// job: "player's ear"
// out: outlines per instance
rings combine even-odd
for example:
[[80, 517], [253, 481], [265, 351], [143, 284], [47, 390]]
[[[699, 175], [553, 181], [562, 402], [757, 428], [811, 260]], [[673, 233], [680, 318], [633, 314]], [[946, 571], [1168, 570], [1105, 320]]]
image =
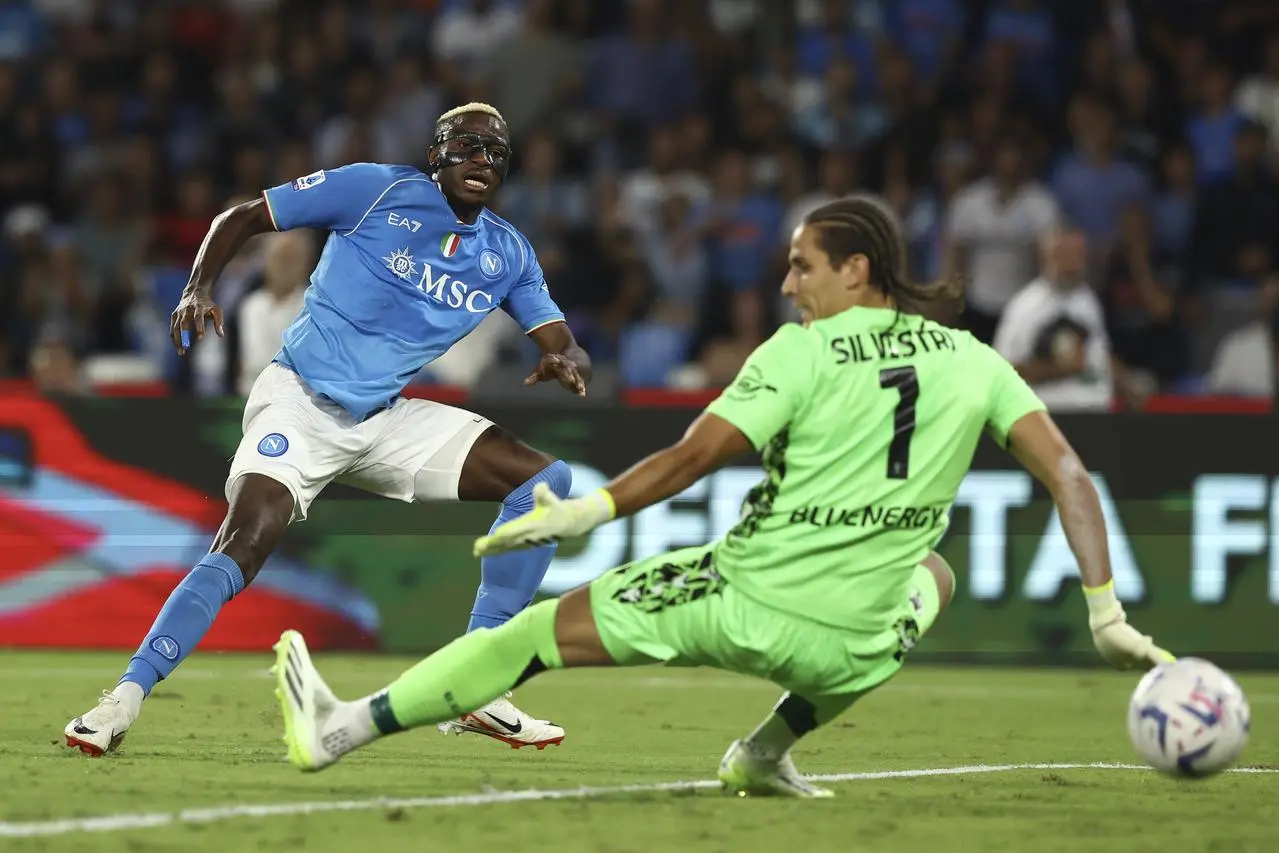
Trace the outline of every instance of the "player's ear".
[[856, 287], [867, 283], [869, 264], [867, 257], [863, 254], [857, 253], [850, 256], [845, 262], [841, 271], [846, 275], [846, 280], [850, 287]]

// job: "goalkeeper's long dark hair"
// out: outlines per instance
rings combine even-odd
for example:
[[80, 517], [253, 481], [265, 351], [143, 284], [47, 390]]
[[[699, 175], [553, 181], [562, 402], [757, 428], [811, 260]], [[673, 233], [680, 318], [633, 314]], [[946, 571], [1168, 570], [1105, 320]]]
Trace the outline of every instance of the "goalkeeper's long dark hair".
[[955, 274], [929, 284], [913, 282], [906, 276], [906, 250], [901, 228], [886, 201], [867, 195], [855, 195], [823, 205], [806, 216], [803, 224], [816, 230], [817, 245], [827, 255], [832, 268], [839, 269], [854, 255], [862, 253], [868, 260], [870, 285], [895, 301], [899, 313], [932, 314], [931, 307], [957, 308], [963, 299], [964, 277]]

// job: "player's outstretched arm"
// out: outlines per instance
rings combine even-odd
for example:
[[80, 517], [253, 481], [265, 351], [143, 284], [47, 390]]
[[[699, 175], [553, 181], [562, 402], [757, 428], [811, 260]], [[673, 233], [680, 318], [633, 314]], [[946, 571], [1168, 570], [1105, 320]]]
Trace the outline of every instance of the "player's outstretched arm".
[[615, 518], [631, 514], [678, 494], [706, 475], [733, 459], [753, 449], [745, 435], [726, 420], [708, 412], [699, 416], [679, 442], [646, 458], [600, 489], [578, 498], [560, 501], [543, 483], [534, 488], [535, 507], [531, 512], [499, 526], [489, 535], [478, 539], [473, 550], [476, 556], [487, 556], [541, 545], [581, 535]]
[[679, 442], [647, 457], [604, 486], [612, 498], [616, 517], [626, 516], [679, 494], [702, 478], [754, 449], [740, 429], [726, 420], [709, 412], [703, 412], [693, 423]]
[[188, 283], [177, 306], [171, 315], [171, 339], [179, 354], [185, 354], [191, 346], [192, 336], [196, 342], [203, 338], [207, 320], [212, 320], [216, 334], [224, 336], [222, 311], [213, 301], [211, 295], [212, 287], [230, 260], [251, 237], [274, 230], [269, 210], [261, 197], [226, 210], [215, 218], [198, 251]]
[[1065, 535], [1078, 563], [1090, 617], [1090, 626], [1097, 649], [1107, 661], [1120, 668], [1142, 665], [1152, 666], [1173, 659], [1170, 653], [1154, 645], [1152, 637], [1142, 635], [1128, 624], [1126, 614], [1115, 593], [1108, 553], [1106, 527], [1099, 497], [1090, 475], [1077, 455], [1046, 412], [1036, 411], [1019, 418], [1008, 431], [1008, 448], [1021, 464], [1049, 490], [1059, 515]]
[[818, 339], [796, 325], [785, 325], [750, 355], [734, 383], [693, 422], [679, 442], [647, 457], [604, 486], [585, 496], [562, 502], [542, 483], [534, 488], [535, 507], [531, 512], [495, 528], [490, 535], [477, 540], [473, 549], [476, 557], [543, 545], [564, 538], [579, 536], [617, 517], [625, 516], [677, 495], [706, 475], [739, 456], [762, 448], [789, 423], [809, 393], [817, 372], [814, 367]]
[[1060, 516], [1063, 529], [1077, 561], [1085, 588], [1100, 588], [1112, 580], [1104, 518], [1098, 493], [1085, 466], [1047, 413], [1041, 411], [1029, 414], [1016, 421], [1008, 433], [1008, 449], [1026, 469], [1048, 489]]
[[533, 329], [529, 335], [543, 353], [539, 363], [530, 376], [526, 378], [525, 385], [531, 385], [544, 381], [558, 381], [561, 386], [583, 397], [592, 374], [592, 365], [589, 355], [576, 341], [572, 331], [565, 322], [551, 322]]

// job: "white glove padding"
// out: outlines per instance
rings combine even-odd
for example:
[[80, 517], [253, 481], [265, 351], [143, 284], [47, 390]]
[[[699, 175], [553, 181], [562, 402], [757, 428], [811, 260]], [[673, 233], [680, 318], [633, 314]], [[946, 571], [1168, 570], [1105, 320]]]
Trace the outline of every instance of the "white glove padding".
[[1112, 581], [1099, 588], [1084, 590], [1090, 613], [1089, 622], [1095, 647], [1107, 662], [1119, 669], [1128, 669], [1134, 667], [1151, 667], [1177, 659], [1171, 653], [1155, 645], [1152, 637], [1142, 634], [1126, 622], [1126, 613], [1115, 595]]
[[526, 514], [500, 525], [489, 534], [476, 540], [473, 549], [474, 556], [479, 557], [544, 546], [565, 538], [580, 536], [614, 518], [615, 510], [612, 498], [605, 490], [600, 489], [580, 498], [560, 500], [545, 483], [538, 483], [533, 490], [534, 508]]

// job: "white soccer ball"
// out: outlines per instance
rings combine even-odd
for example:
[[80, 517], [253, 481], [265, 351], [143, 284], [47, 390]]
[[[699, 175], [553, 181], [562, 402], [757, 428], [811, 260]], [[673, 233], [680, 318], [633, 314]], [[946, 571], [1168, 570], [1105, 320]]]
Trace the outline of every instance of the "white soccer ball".
[[1225, 770], [1236, 762], [1249, 739], [1250, 709], [1244, 693], [1231, 676], [1210, 662], [1196, 658], [1183, 658], [1154, 668], [1142, 678], [1131, 697], [1128, 714], [1128, 730], [1133, 744], [1145, 761], [1156, 770], [1177, 777], [1203, 778]]

